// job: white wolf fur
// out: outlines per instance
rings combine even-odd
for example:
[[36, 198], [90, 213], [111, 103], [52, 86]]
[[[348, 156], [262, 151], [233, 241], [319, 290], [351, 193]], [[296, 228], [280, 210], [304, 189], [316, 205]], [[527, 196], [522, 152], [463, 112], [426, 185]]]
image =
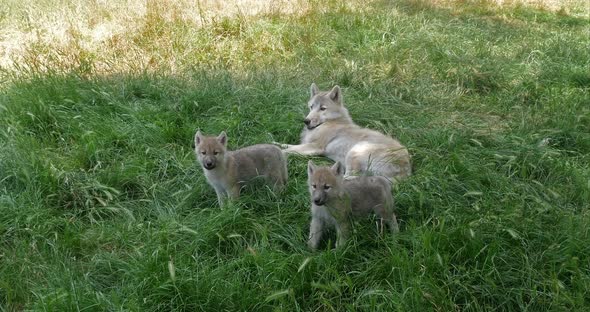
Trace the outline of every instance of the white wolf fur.
[[309, 113], [304, 121], [306, 125], [301, 135], [301, 144], [293, 145], [274, 143], [284, 148], [284, 152], [312, 156], [321, 155], [345, 164], [345, 171], [347, 176], [371, 173], [386, 177], [393, 183], [411, 175], [411, 169], [410, 156], [407, 149], [398, 141], [377, 131], [360, 127], [353, 122], [344, 104], [341, 90], [339, 86], [334, 86], [331, 91], [320, 91], [314, 83], [310, 87], [311, 97], [308, 103]]

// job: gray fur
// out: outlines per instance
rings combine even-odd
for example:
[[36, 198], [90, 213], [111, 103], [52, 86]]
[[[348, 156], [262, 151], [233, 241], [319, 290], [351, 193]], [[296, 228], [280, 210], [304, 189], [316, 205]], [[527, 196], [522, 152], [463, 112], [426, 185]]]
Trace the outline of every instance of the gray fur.
[[396, 233], [399, 229], [394, 210], [394, 204], [391, 185], [386, 178], [378, 176], [362, 176], [344, 180], [341, 163], [337, 162], [331, 167], [317, 167], [309, 160], [308, 167], [308, 182], [311, 201], [311, 219], [308, 245], [312, 250], [316, 250], [327, 227], [335, 227], [337, 234], [336, 248], [344, 245], [352, 233], [352, 219], [361, 218], [373, 213], [379, 216], [389, 227], [392, 233]]
[[[223, 131], [218, 137], [211, 136], [207, 137], [198, 132], [195, 136], [195, 152], [198, 160], [202, 167], [208, 182], [215, 190], [217, 194], [219, 205], [223, 206], [226, 198], [235, 199], [239, 197], [240, 189], [251, 180], [257, 177], [263, 177], [268, 184], [272, 186], [275, 192], [282, 191], [288, 180], [286, 156], [278, 147], [268, 144], [261, 144], [250, 146], [234, 151], [228, 151], [226, 147], [227, 143], [227, 137]], [[207, 164], [213, 164], [213, 168], [207, 168]]]

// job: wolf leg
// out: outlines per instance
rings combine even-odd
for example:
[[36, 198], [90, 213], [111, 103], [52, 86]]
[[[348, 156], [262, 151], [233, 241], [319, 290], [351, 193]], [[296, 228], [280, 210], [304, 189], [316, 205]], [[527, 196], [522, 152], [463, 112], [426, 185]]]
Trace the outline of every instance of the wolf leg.
[[281, 193], [284, 189], [286, 185], [285, 181], [283, 178], [281, 174], [274, 174], [269, 177], [268, 178], [269, 183], [272, 187], [273, 192], [276, 193]]
[[317, 217], [312, 217], [312, 219], [310, 225], [310, 230], [308, 242], [308, 247], [312, 250], [316, 251], [318, 247], [324, 230], [323, 228], [324, 226], [322, 221]]
[[287, 166], [286, 161], [283, 160], [283, 164], [280, 167], [276, 172], [271, 173], [270, 178], [270, 180], [273, 186], [273, 190], [275, 193], [282, 192], [286, 187], [288, 179]]
[[362, 174], [366, 174], [366, 166], [362, 165], [364, 164], [363, 159], [362, 160], [363, 155], [357, 155], [359, 154], [354, 152], [350, 152], [346, 154], [345, 161], [345, 171], [344, 178], [347, 180], [354, 178], [354, 177]]
[[228, 195], [231, 200], [235, 200], [239, 198], [240, 190], [240, 186], [239, 184], [235, 184], [237, 185], [230, 187], [232, 188], [228, 191]]
[[337, 236], [336, 247], [339, 248], [345, 245], [349, 238], [351, 234], [352, 230], [352, 226], [351, 226], [350, 222], [345, 222], [338, 224], [336, 229], [337, 231]]
[[272, 141], [274, 142], [270, 142], [274, 145], [279, 147], [280, 148], [284, 150], [284, 149], [288, 149], [289, 147], [294, 146], [294, 145], [279, 143], [281, 142]]
[[216, 188], [215, 189], [217, 195], [218, 203], [220, 207], [223, 207], [226, 201], [226, 194], [225, 190]]
[[306, 156], [318, 156], [323, 154], [324, 150], [316, 145], [311, 143], [307, 143], [309, 144], [292, 145], [284, 144], [280, 144], [281, 147], [284, 148], [284, 152], [291, 154], [290, 153], [298, 154]]
[[399, 226], [395, 214], [391, 213], [391, 218], [388, 222], [388, 224], [390, 228], [391, 233], [394, 234], [398, 232], [399, 232]]
[[399, 227], [396, 216], [394, 215], [396, 214], [391, 211], [386, 210], [381, 213], [378, 214], [381, 219], [381, 230], [380, 228], [381, 233], [383, 232], [384, 222], [388, 226], [391, 233], [394, 234], [398, 232], [399, 232]]
[[380, 223], [381, 227], [380, 232], [383, 233], [385, 223], [388, 227], [392, 234], [399, 232], [399, 227], [396, 216], [394, 212], [394, 207], [393, 198], [388, 198], [390, 199], [386, 199], [384, 204], [377, 205], [374, 209], [374, 212], [380, 217], [381, 221]]

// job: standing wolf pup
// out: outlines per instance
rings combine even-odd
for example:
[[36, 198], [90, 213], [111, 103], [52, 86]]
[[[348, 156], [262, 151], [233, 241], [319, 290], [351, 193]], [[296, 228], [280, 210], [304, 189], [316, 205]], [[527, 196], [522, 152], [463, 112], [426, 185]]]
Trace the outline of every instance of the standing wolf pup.
[[301, 135], [301, 145], [292, 145], [276, 143], [288, 153], [296, 153], [309, 156], [322, 155], [345, 164], [345, 172], [347, 176], [368, 173], [383, 176], [394, 182], [410, 175], [411, 171], [410, 156], [407, 149], [398, 141], [379, 132], [358, 126], [352, 120], [347, 110], [344, 106], [342, 93], [339, 86], [334, 86], [331, 91], [321, 92], [314, 82], [311, 86], [311, 97], [308, 103], [310, 112], [304, 120], [305, 127]]
[[394, 204], [391, 192], [391, 185], [385, 177], [377, 176], [361, 176], [354, 179], [344, 180], [343, 175], [343, 167], [338, 161], [331, 167], [316, 167], [310, 159], [308, 163], [308, 183], [312, 206], [311, 210], [312, 216], [308, 244], [312, 250], [316, 250], [327, 226], [335, 227], [337, 232], [336, 248], [342, 246], [350, 236], [352, 231], [352, 218], [365, 216], [372, 212], [378, 215], [389, 227], [392, 233], [398, 232], [398, 224], [393, 210]]
[[234, 151], [227, 151], [227, 136], [224, 131], [218, 136], [204, 136], [198, 130], [195, 136], [195, 152], [198, 160], [202, 166], [208, 182], [215, 190], [217, 194], [219, 205], [223, 206], [226, 197], [237, 200], [242, 186], [254, 178], [261, 176], [265, 178], [266, 182], [272, 186], [275, 192], [280, 190], [287, 184], [287, 164], [285, 155], [278, 147], [268, 144], [260, 144], [247, 147]]

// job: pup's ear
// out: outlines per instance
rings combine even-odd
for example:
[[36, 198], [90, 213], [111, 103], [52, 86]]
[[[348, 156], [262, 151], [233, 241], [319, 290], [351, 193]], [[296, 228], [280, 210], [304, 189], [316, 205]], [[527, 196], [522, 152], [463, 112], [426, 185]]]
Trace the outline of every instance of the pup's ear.
[[226, 146], [227, 142], [227, 136], [225, 131], [222, 131], [218, 136], [216, 140], [224, 146]]
[[320, 92], [319, 89], [315, 83], [312, 83], [310, 88], [310, 92], [311, 96], [312, 97], [319, 93]]
[[333, 88], [329, 93], [328, 95], [330, 99], [339, 104], [342, 104], [342, 96], [340, 87], [337, 85], [333, 87]]
[[340, 162], [338, 160], [331, 168], [332, 172], [336, 175], [339, 176], [344, 174], [344, 168]]
[[202, 133], [199, 131], [197, 131], [195, 135], [194, 140], [195, 147], [199, 145], [201, 143], [202, 139]]
[[312, 161], [313, 160], [309, 160], [308, 163], [308, 175], [311, 176], [316, 169], [316, 167]]

